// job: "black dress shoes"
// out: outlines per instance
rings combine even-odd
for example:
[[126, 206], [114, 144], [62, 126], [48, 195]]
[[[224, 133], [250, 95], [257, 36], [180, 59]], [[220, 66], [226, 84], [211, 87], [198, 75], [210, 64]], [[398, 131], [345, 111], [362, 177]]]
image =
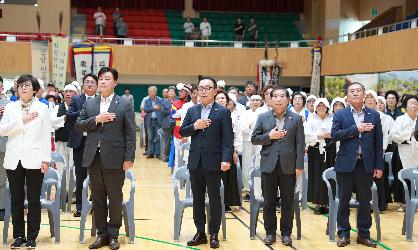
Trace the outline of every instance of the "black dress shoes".
[[218, 234], [214, 234], [210, 236], [210, 248], [219, 248], [220, 244], [219, 245]]
[[268, 246], [271, 245], [276, 242], [276, 236], [274, 235], [269, 234], [269, 236], [268, 234], [264, 240], [264, 244]]
[[109, 244], [109, 240], [107, 236], [98, 236], [95, 242], [90, 245], [89, 244], [89, 249], [98, 249], [104, 246], [108, 246]]
[[187, 242], [187, 245], [190, 246], [197, 246], [203, 244], [207, 244], [208, 242], [207, 237], [205, 233], [196, 233], [193, 238], [193, 239]]
[[282, 236], [282, 244], [285, 246], [292, 246], [292, 240], [290, 236]]
[[81, 217], [81, 210], [76, 210], [73, 215], [73, 217]]
[[114, 250], [119, 249], [120, 247], [120, 243], [119, 245], [118, 239], [111, 239], [109, 243], [109, 249]]
[[339, 238], [337, 242], [337, 246], [340, 247], [344, 247], [350, 244], [350, 238], [348, 237], [344, 237], [346, 236]]
[[364, 245], [368, 247], [376, 248], [377, 246], [377, 244], [369, 239], [361, 238], [362, 237], [357, 237], [357, 243], [360, 244]]

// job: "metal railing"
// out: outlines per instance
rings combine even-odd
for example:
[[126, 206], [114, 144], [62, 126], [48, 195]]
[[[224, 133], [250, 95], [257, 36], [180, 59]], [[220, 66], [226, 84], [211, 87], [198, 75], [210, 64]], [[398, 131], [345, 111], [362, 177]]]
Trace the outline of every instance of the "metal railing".
[[344, 34], [340, 36], [332, 38], [326, 39], [323, 44], [332, 44], [345, 42], [377, 35], [381, 35], [385, 33], [395, 32], [407, 29], [410, 29], [418, 27], [418, 18], [414, 18], [416, 19], [412, 19], [394, 23], [387, 25], [369, 29], [362, 30], [357, 32]]
[[[264, 48], [267, 44], [269, 48], [279, 47], [289, 48], [306, 47], [312, 47], [316, 42], [316, 40], [283, 41], [273, 42], [267, 42], [232, 41], [210, 40], [180, 40], [164, 38], [117, 38], [111, 37], [89, 36], [74, 36], [69, 38], [71, 43], [80, 43], [88, 41], [95, 43], [106, 44], [122, 44], [132, 46], [169, 46], [192, 47], [220, 47], [243, 48]], [[0, 41], [19, 42], [38, 40], [42, 40], [44, 41], [51, 40], [51, 34], [22, 34], [4, 33], [0, 35]]]

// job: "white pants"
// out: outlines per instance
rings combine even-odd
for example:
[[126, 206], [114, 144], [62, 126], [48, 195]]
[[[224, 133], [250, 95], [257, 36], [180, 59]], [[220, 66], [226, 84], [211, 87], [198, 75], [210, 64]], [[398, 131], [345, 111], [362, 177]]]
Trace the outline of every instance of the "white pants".
[[261, 151], [261, 146], [257, 145], [253, 145], [250, 141], [245, 141], [243, 142], [242, 155], [242, 164], [241, 162], [242, 168], [242, 173], [244, 190], [248, 191], [249, 189], [249, 179], [251, 178], [250, 174], [253, 167], [259, 167], [259, 163], [257, 165], [257, 163], [259, 161], [259, 156], [257, 161], [257, 158], [256, 158], [256, 166], [253, 166], [253, 156], [255, 155], [259, 155], [260, 149]]
[[[68, 147], [67, 146], [67, 142], [63, 142], [57, 141], [59, 142], [55, 142], [55, 144], [56, 152], [62, 155], [70, 168], [70, 170], [72, 165], [73, 167], [73, 149]], [[64, 165], [60, 163], [56, 163], [57, 172], [64, 178], [63, 173], [63, 171]], [[67, 190], [69, 185], [70, 172], [67, 172], [67, 176], [64, 177], [67, 179]]]

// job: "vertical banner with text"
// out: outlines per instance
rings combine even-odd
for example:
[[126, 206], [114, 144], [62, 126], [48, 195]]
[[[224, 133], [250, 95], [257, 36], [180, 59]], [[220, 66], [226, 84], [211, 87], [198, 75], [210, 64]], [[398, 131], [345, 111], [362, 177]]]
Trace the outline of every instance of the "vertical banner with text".
[[96, 76], [98, 72], [102, 67], [111, 67], [112, 65], [112, 48], [109, 46], [95, 46], [93, 52], [93, 72]]
[[73, 67], [75, 74], [76, 79], [79, 84], [82, 85], [83, 81], [82, 80], [84, 76], [90, 73], [92, 73], [93, 58], [92, 54], [93, 50], [93, 45], [87, 44], [81, 44], [79, 45], [75, 45], [72, 50], [73, 56]]
[[66, 78], [66, 72], [68, 60], [68, 52], [69, 38], [53, 36], [52, 39], [52, 51], [53, 55], [52, 70], [52, 81], [55, 85], [57, 87], [60, 89], [64, 89]]
[[48, 41], [32, 41], [31, 47], [32, 65], [32, 75], [38, 79], [42, 79], [45, 83], [49, 82], [49, 56]]
[[312, 70], [312, 75], [310, 89], [310, 94], [312, 95], [319, 96], [320, 92], [320, 75], [321, 69], [322, 51], [322, 47], [318, 46], [312, 49], [312, 63], [313, 61]]

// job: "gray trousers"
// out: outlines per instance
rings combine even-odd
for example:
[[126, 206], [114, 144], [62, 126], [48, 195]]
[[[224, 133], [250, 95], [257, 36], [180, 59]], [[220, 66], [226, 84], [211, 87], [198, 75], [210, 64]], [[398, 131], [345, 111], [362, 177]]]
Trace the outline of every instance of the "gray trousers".
[[7, 177], [6, 175], [6, 171], [3, 166], [5, 154], [4, 152], [0, 152], [0, 209], [5, 209], [5, 193]]

